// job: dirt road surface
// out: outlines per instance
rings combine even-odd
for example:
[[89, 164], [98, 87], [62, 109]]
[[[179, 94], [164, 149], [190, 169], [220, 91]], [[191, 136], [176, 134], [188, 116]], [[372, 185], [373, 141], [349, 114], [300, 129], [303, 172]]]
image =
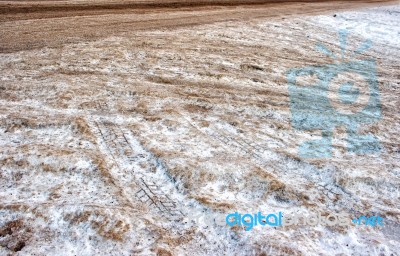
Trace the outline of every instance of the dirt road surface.
[[230, 1], [226, 0], [218, 1], [173, 1], [167, 0], [165, 1], [0, 1], [0, 52], [7, 52], [44, 47], [56, 47], [66, 43], [92, 40], [98, 38], [139, 30], [154, 29], [166, 29], [181, 26], [188, 26], [230, 20], [245, 20], [264, 17], [288, 17], [292, 15], [299, 15], [316, 14], [336, 10], [358, 8], [365, 6], [373, 6], [397, 2], [393, 1], [300, 1], [293, 2], [283, 1], [263, 1], [259, 0], [253, 1]]

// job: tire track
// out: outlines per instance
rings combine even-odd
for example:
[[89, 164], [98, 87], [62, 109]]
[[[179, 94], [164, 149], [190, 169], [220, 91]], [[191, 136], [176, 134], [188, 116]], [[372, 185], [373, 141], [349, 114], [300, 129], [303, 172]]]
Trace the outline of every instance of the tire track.
[[[170, 220], [184, 216], [177, 201], [171, 198], [179, 191], [170, 191], [171, 197], [161, 188], [172, 181], [165, 177], [155, 177], [157, 173], [163, 172], [160, 169], [153, 173], [149, 171], [154, 168], [159, 169], [153, 156], [141, 146], [138, 141], [132, 142], [133, 138], [130, 131], [121, 129], [119, 126], [109, 123], [101, 121], [91, 121], [91, 126], [95, 129], [95, 133], [107, 152], [102, 152], [111, 156], [117, 167], [118, 173], [113, 173], [115, 180], [122, 181], [121, 187], [125, 191], [126, 197], [133, 201], [132, 204], [140, 201], [147, 206], [155, 210], [160, 214]], [[143, 167], [144, 162], [147, 168]], [[136, 185], [128, 184], [132, 182]]]

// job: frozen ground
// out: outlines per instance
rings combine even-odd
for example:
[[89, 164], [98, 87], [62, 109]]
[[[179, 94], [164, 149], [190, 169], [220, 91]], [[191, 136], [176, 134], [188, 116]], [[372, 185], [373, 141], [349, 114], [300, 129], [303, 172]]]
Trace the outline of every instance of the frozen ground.
[[[91, 41], [71, 43], [53, 48], [43, 48], [0, 54], [0, 255], [231, 255], [398, 255], [400, 248], [399, 188], [400, 158], [399, 74], [400, 64], [400, 6], [395, 5], [314, 16], [279, 17], [228, 21], [189, 27], [126, 32], [120, 35]], [[377, 135], [382, 146], [381, 154], [353, 155], [346, 151], [344, 130], [339, 128], [334, 131], [334, 148], [333, 158], [308, 160], [299, 158], [297, 148], [301, 142], [321, 134], [317, 131], [299, 131], [292, 128], [286, 73], [287, 69], [335, 62], [314, 48], [316, 43], [325, 44], [332, 52], [341, 55], [338, 30], [348, 28], [347, 53], [356, 50], [367, 38], [372, 40], [373, 46], [355, 58], [376, 59], [383, 118], [379, 122], [363, 127], [361, 132]], [[255, 228], [251, 231], [198, 221], [189, 221], [188, 216], [200, 214], [228, 214], [236, 211], [243, 213], [268, 212], [345, 212], [353, 216], [378, 214], [386, 219], [383, 227], [300, 226]]]

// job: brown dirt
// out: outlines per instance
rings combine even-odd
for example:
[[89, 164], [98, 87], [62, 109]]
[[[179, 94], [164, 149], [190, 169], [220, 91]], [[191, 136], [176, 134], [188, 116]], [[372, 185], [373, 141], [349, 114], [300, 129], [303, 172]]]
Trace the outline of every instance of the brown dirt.
[[177, 0], [117, 1], [112, 1], [0, 1], [0, 52], [9, 52], [46, 47], [57, 47], [65, 43], [69, 43], [92, 40], [112, 35], [116, 35], [135, 30], [167, 28], [216, 22], [220, 21], [267, 17], [283, 17], [291, 15], [315, 14], [333, 10], [351, 9], [355, 7], [381, 5], [387, 3], [392, 3], [397, 1], [378, 0], [372, 1], [355, 0], [351, 1], [333, 1], [325, 0], [316, 2], [304, 0], [296, 1], [274, 0], [235, 0], [231, 1], [225, 0], [211, 0], [193, 1]]

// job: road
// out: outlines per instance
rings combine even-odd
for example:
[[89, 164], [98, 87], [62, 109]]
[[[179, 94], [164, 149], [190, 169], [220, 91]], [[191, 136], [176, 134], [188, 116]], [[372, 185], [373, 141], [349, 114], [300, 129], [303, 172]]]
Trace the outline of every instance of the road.
[[37, 1], [0, 1], [0, 52], [9, 52], [46, 47], [57, 47], [65, 43], [88, 41], [112, 35], [118, 35], [134, 30], [169, 28], [180, 26], [187, 26], [231, 20], [241, 20], [270, 17], [281, 18], [296, 15], [305, 15], [329, 12], [333, 7], [336, 11], [357, 8], [361, 6], [373, 6], [396, 2], [396, 1], [300, 1], [293, 2], [287, 1], [237, 0], [231, 1], [225, 0], [181, 1], [173, 0], [156, 1], [150, 0], [148, 1]]

